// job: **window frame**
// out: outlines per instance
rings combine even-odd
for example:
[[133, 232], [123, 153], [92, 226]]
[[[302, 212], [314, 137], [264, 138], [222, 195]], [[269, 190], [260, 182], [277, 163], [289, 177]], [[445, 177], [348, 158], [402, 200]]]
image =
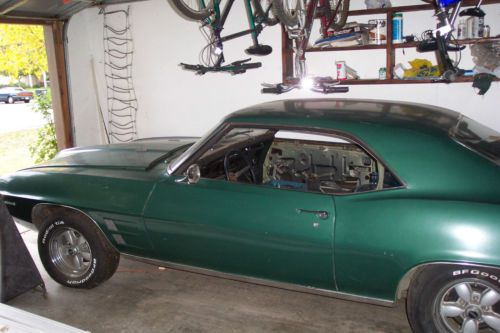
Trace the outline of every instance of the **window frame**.
[[[234, 122], [230, 123], [222, 123], [205, 138], [204, 142], [199, 144], [199, 148], [190, 155], [183, 158], [182, 161], [178, 161], [172, 168], [168, 167], [168, 174], [175, 176], [184, 176], [188, 167], [193, 164], [215, 143], [230, 131], [235, 128], [249, 128], [264, 129], [280, 131], [279, 130], [300, 132], [312, 134], [336, 137], [358, 145], [363, 150], [373, 159], [375, 159], [377, 163], [381, 163], [386, 170], [392, 173], [394, 177], [401, 185], [396, 187], [377, 189], [360, 192], [355, 192], [328, 194], [327, 195], [341, 196], [354, 195], [377, 192], [383, 192], [387, 191], [407, 188], [407, 185], [392, 168], [369, 147], [364, 141], [349, 133], [339, 130], [314, 127], [308, 127], [289, 125], [272, 125], [244, 122]], [[237, 183], [242, 185], [259, 186], [259, 184], [241, 183]], [[293, 189], [279, 189], [282, 190], [288, 190], [297, 191]], [[326, 194], [324, 193], [313, 192], [317, 194]]]

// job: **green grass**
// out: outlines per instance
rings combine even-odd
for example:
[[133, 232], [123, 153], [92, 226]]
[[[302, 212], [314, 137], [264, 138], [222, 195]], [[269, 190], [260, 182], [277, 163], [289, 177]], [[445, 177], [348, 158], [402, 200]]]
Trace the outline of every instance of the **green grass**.
[[0, 175], [12, 172], [35, 164], [33, 159], [29, 150], [29, 145], [35, 141], [37, 136], [37, 129], [31, 129], [29, 130], [25, 130], [7, 133], [0, 133]]

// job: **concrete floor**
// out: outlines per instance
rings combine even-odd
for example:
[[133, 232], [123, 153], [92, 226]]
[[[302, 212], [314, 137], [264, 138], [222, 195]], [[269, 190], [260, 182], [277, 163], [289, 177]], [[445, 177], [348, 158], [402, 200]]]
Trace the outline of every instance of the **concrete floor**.
[[103, 285], [91, 290], [80, 290], [63, 287], [54, 282], [46, 273], [38, 258], [36, 247], [36, 233], [20, 227], [24, 239], [40, 271], [48, 289], [48, 296], [45, 300], [40, 292], [28, 292], [10, 301], [9, 305], [83, 329], [94, 332], [299, 332], [333, 332], [338, 333], [357, 332], [386, 333], [411, 332], [406, 317], [403, 303], [394, 309], [346, 301], [239, 282], [158, 267], [123, 259], [115, 275]]

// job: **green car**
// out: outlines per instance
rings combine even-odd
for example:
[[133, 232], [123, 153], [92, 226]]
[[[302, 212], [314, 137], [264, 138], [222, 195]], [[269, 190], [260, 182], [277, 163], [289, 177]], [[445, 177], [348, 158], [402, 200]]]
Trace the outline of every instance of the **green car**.
[[39, 232], [38, 242], [40, 257], [48, 273], [58, 282], [69, 287], [92, 288], [111, 277], [116, 269], [121, 255], [161, 265], [284, 288], [389, 306], [406, 297], [409, 322], [415, 332], [500, 332], [500, 134], [458, 113], [445, 109], [417, 104], [364, 100], [311, 99], [269, 102], [244, 109], [230, 115], [203, 138], [175, 137], [137, 140], [131, 143], [64, 150], [52, 161], [0, 178], [0, 192], [14, 217], [31, 223]]

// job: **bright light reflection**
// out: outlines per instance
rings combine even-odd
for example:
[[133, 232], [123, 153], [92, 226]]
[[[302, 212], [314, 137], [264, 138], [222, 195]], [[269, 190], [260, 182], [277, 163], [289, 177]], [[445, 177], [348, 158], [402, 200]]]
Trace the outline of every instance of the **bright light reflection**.
[[469, 250], [477, 250], [488, 241], [488, 235], [482, 230], [473, 227], [467, 226], [459, 226], [454, 228], [452, 232], [453, 236], [459, 241], [460, 241], [463, 246]]
[[301, 82], [301, 88], [306, 89], [311, 89], [313, 87], [314, 83], [313, 79], [306, 77], [307, 78], [302, 78], [300, 84]]

